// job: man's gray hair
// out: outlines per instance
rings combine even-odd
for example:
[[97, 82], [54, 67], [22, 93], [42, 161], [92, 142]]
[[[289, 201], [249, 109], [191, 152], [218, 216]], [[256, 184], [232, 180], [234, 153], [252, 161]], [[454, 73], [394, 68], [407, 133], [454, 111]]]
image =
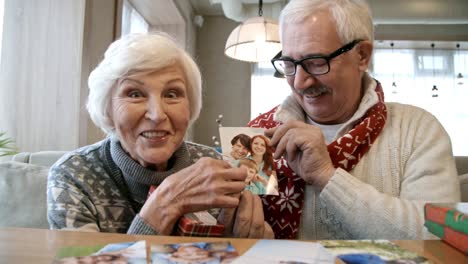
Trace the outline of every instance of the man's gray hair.
[[187, 91], [190, 108], [190, 126], [197, 119], [200, 113], [202, 102], [201, 88], [202, 84], [200, 70], [189, 54], [182, 48], [167, 34], [160, 32], [152, 32], [147, 34], [141, 33], [129, 34], [112, 43], [105, 52], [103, 60], [91, 73], [88, 79], [89, 93], [87, 104], [87, 109], [93, 122], [107, 134], [113, 134], [114, 130], [113, 123], [111, 119], [111, 96], [112, 90], [116, 85], [118, 80], [126, 76], [140, 72], [147, 72], [156, 71], [176, 64], [181, 66], [187, 81]]
[[374, 30], [370, 8], [364, 0], [291, 0], [281, 12], [279, 20], [280, 26], [280, 34], [281, 34], [283, 26], [288, 23], [298, 23], [302, 22], [307, 18], [320, 11], [328, 11], [336, 25], [336, 29], [338, 36], [343, 44], [345, 44], [357, 39], [370, 40], [372, 43], [374, 39]]

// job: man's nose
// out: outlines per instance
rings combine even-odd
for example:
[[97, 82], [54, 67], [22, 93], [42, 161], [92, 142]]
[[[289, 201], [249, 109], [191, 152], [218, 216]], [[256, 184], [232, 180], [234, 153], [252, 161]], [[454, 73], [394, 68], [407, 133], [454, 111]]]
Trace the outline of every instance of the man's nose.
[[166, 106], [166, 105], [163, 101], [158, 98], [154, 97], [149, 97], [147, 104], [147, 107], [145, 117], [150, 120], [157, 122], [160, 122], [166, 119], [167, 119]]
[[310, 74], [306, 72], [302, 66], [301, 65], [297, 65], [296, 72], [295, 76], [293, 76], [294, 80], [294, 89], [297, 91], [302, 91], [312, 86], [316, 82], [316, 78]]

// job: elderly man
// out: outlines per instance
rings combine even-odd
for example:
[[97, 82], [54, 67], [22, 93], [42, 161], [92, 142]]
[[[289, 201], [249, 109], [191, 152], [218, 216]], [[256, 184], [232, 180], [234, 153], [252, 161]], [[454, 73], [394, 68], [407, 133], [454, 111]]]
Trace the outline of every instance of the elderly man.
[[265, 218], [269, 222], [278, 238], [327, 239], [414, 239], [433, 238], [424, 227], [423, 205], [427, 202], [459, 202], [460, 190], [449, 137], [439, 122], [429, 113], [417, 107], [393, 103], [385, 103], [380, 83], [366, 73], [373, 50], [373, 26], [369, 8], [365, 2], [357, 0], [292, 0], [282, 11], [280, 18], [280, 28], [283, 50], [272, 61], [276, 70], [285, 76], [293, 93], [279, 106], [250, 122], [249, 126], [270, 128], [264, 133], [271, 138], [271, 144], [276, 148], [275, 155], [280, 195], [263, 197]]

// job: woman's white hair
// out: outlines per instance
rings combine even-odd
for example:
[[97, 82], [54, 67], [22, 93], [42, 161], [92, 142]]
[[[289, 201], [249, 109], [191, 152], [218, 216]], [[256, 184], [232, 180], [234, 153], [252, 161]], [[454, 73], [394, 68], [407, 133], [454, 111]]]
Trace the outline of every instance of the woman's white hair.
[[298, 23], [302, 22], [307, 18], [320, 11], [328, 11], [331, 15], [335, 23], [337, 34], [343, 44], [345, 44], [357, 39], [368, 40], [373, 42], [374, 38], [374, 31], [371, 12], [367, 3], [363, 0], [291, 0], [282, 11], [279, 18], [280, 26], [280, 34], [285, 23]]
[[111, 44], [106, 51], [102, 61], [91, 73], [88, 79], [89, 93], [87, 104], [87, 109], [93, 122], [107, 134], [113, 134], [114, 129], [110, 114], [111, 96], [112, 89], [121, 78], [137, 72], [156, 71], [175, 64], [180, 65], [184, 71], [187, 83], [187, 90], [190, 109], [190, 126], [197, 119], [200, 113], [202, 102], [201, 88], [202, 84], [200, 70], [189, 54], [182, 48], [167, 34], [160, 32], [152, 32], [147, 34], [139, 33], [126, 35]]

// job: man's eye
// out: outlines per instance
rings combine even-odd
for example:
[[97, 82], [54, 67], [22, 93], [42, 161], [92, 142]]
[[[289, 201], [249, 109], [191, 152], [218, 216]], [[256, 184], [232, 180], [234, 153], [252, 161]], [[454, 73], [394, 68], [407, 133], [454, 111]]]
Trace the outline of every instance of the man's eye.
[[322, 59], [312, 59], [308, 60], [304, 61], [304, 62], [307, 66], [308, 67], [321, 67], [327, 64], [326, 60]]

